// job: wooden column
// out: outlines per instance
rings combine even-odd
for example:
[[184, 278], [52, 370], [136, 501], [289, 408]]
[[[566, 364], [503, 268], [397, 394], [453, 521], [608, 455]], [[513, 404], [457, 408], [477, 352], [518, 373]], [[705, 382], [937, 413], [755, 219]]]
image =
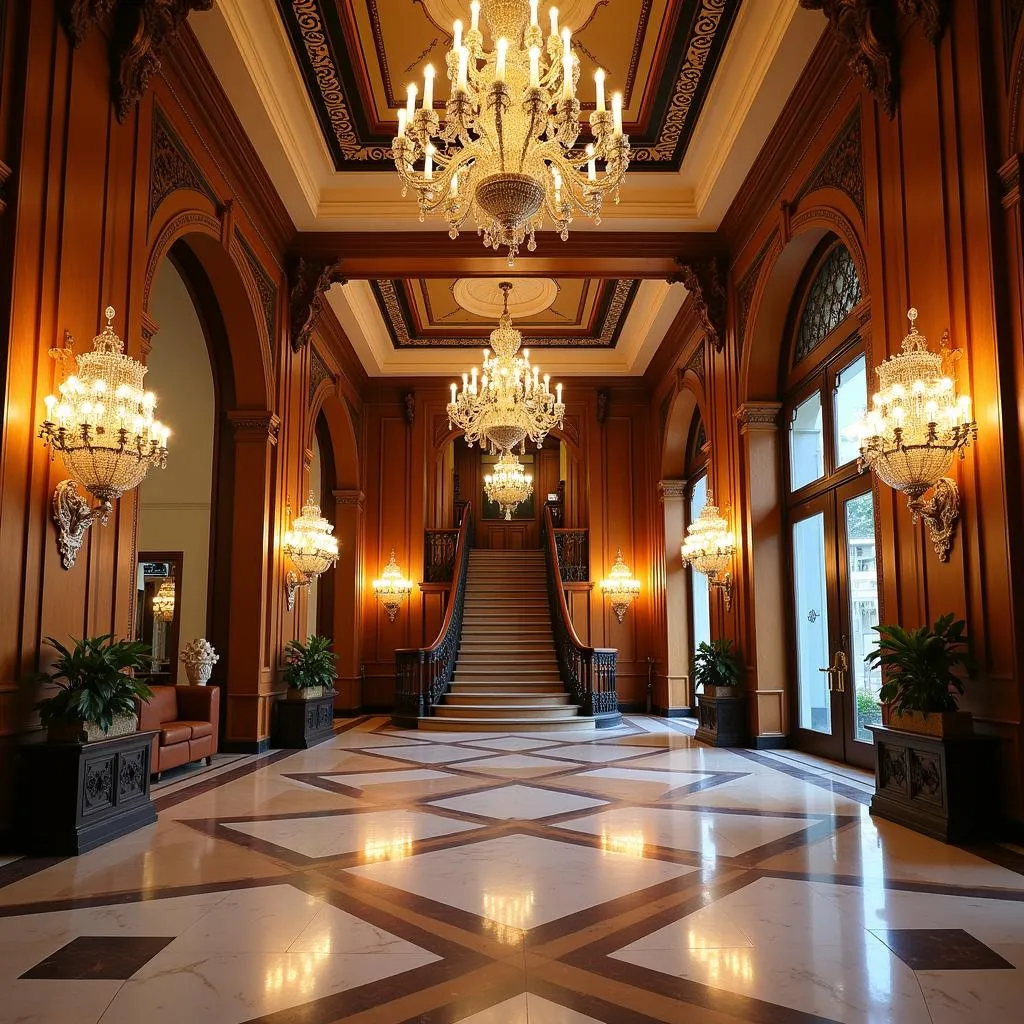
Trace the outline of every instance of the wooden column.
[[339, 540], [340, 552], [334, 579], [333, 633], [338, 661], [339, 677], [336, 684], [337, 695], [335, 702], [335, 710], [354, 711], [362, 706], [362, 654], [360, 640], [362, 632], [363, 578], [362, 556], [364, 537], [365, 494], [359, 489], [340, 489], [333, 492], [335, 503], [335, 533]]
[[664, 528], [664, 599], [662, 605], [665, 622], [658, 627], [666, 637], [666, 654], [664, 683], [658, 682], [655, 687], [654, 704], [658, 713], [670, 715], [688, 713], [692, 707], [690, 672], [692, 657], [689, 623], [690, 618], [688, 575], [681, 562], [680, 547], [685, 527], [685, 480], [661, 480], [658, 485], [658, 493], [663, 512]]

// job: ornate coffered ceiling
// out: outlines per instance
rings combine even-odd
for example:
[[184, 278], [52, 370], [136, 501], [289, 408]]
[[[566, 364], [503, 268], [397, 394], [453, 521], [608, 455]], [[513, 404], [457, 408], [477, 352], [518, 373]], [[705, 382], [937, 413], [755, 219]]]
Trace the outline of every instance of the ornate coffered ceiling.
[[[404, 105], [406, 83], [420, 80], [427, 63], [444, 70], [454, 17], [468, 22], [469, 5], [452, 0], [275, 0], [293, 54], [337, 170], [390, 170], [390, 146], [397, 108]], [[633, 167], [638, 170], [678, 170], [740, 6], [740, 0], [564, 0], [558, 3], [561, 25], [572, 27], [574, 44], [581, 60], [581, 98], [584, 111], [593, 108], [593, 75], [599, 65], [609, 73], [608, 88], [624, 93], [624, 117], [631, 137]], [[443, 111], [447, 91], [442, 85], [434, 105]]]
[[[434, 279], [374, 280], [369, 283], [395, 350], [424, 347], [485, 347], [490, 330], [494, 329], [502, 308], [497, 279]], [[510, 309], [516, 328], [522, 332], [524, 347], [615, 348], [637, 293], [640, 281], [572, 278], [561, 279], [535, 278], [514, 280]]]

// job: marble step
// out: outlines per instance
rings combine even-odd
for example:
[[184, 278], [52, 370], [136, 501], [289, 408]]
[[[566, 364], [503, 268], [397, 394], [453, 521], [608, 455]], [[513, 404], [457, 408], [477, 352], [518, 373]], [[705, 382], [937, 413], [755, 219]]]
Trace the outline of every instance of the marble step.
[[542, 692], [533, 691], [526, 693], [479, 691], [460, 691], [445, 695], [444, 704], [449, 706], [502, 705], [551, 706], [564, 706], [569, 704], [569, 697], [568, 693]]
[[506, 705], [480, 705], [473, 706], [451, 705], [435, 705], [435, 716], [449, 718], [461, 718], [470, 716], [487, 719], [506, 719], [510, 718], [538, 720], [563, 719], [578, 712], [578, 706], [572, 705], [555, 706], [510, 704]]
[[458, 664], [463, 667], [476, 666], [486, 669], [499, 667], [499, 663], [507, 664], [512, 656], [516, 666], [533, 669], [549, 669], [553, 667], [557, 670], [557, 660], [552, 651], [535, 655], [527, 655], [519, 650], [511, 651], [473, 652], [460, 651], [458, 658]]
[[488, 731], [521, 733], [557, 731], [590, 732], [596, 729], [595, 719], [588, 717], [566, 715], [558, 719], [542, 719], [514, 718], [494, 719], [483, 717], [462, 717], [458, 718], [430, 716], [419, 718], [417, 723], [419, 730], [436, 731], [462, 731], [473, 732]]
[[481, 680], [452, 680], [449, 692], [454, 693], [477, 692], [516, 692], [531, 693], [535, 692], [560, 693], [564, 692], [563, 684], [560, 679], [536, 680], [499, 680], [495, 679]]

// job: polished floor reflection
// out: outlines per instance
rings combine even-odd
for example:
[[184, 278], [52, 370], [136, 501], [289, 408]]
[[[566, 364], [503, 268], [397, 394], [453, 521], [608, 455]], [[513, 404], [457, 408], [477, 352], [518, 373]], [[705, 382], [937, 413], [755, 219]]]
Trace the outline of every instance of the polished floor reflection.
[[394, 729], [381, 717], [340, 724], [334, 739], [312, 750], [217, 762], [211, 771], [164, 783], [155, 793], [159, 823], [81, 857], [59, 861], [0, 860], [0, 1022], [270, 1024], [412, 1024], [641, 1024], [654, 1021], [981, 1024], [1019, 1020], [1024, 998], [1024, 852], [1008, 846], [963, 850], [869, 817], [870, 776], [791, 752], [718, 751], [695, 743], [682, 723], [639, 717], [581, 743], [578, 733], [530, 735], [420, 733]]

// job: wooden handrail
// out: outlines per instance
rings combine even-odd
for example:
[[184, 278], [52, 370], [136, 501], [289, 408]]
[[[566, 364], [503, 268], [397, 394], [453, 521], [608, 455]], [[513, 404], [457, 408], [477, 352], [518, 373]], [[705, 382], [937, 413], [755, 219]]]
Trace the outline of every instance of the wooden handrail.
[[469, 534], [469, 527], [472, 511], [471, 504], [467, 502], [459, 529], [459, 534], [454, 561], [452, 594], [447, 607], [444, 620], [437, 637], [432, 645], [424, 650], [428, 654], [438, 650], [451, 627], [457, 604], [464, 600], [464, 580], [463, 561], [468, 558]]
[[[556, 589], [558, 601], [558, 611], [571, 640], [574, 645], [582, 650], [594, 650], [580, 640], [574, 626], [566, 600], [564, 586], [559, 585]], [[547, 552], [552, 564], [555, 568], [559, 583], [561, 583], [560, 574], [557, 573], [558, 567], [558, 557], [550, 508], [545, 505], [544, 512], [544, 522]]]

